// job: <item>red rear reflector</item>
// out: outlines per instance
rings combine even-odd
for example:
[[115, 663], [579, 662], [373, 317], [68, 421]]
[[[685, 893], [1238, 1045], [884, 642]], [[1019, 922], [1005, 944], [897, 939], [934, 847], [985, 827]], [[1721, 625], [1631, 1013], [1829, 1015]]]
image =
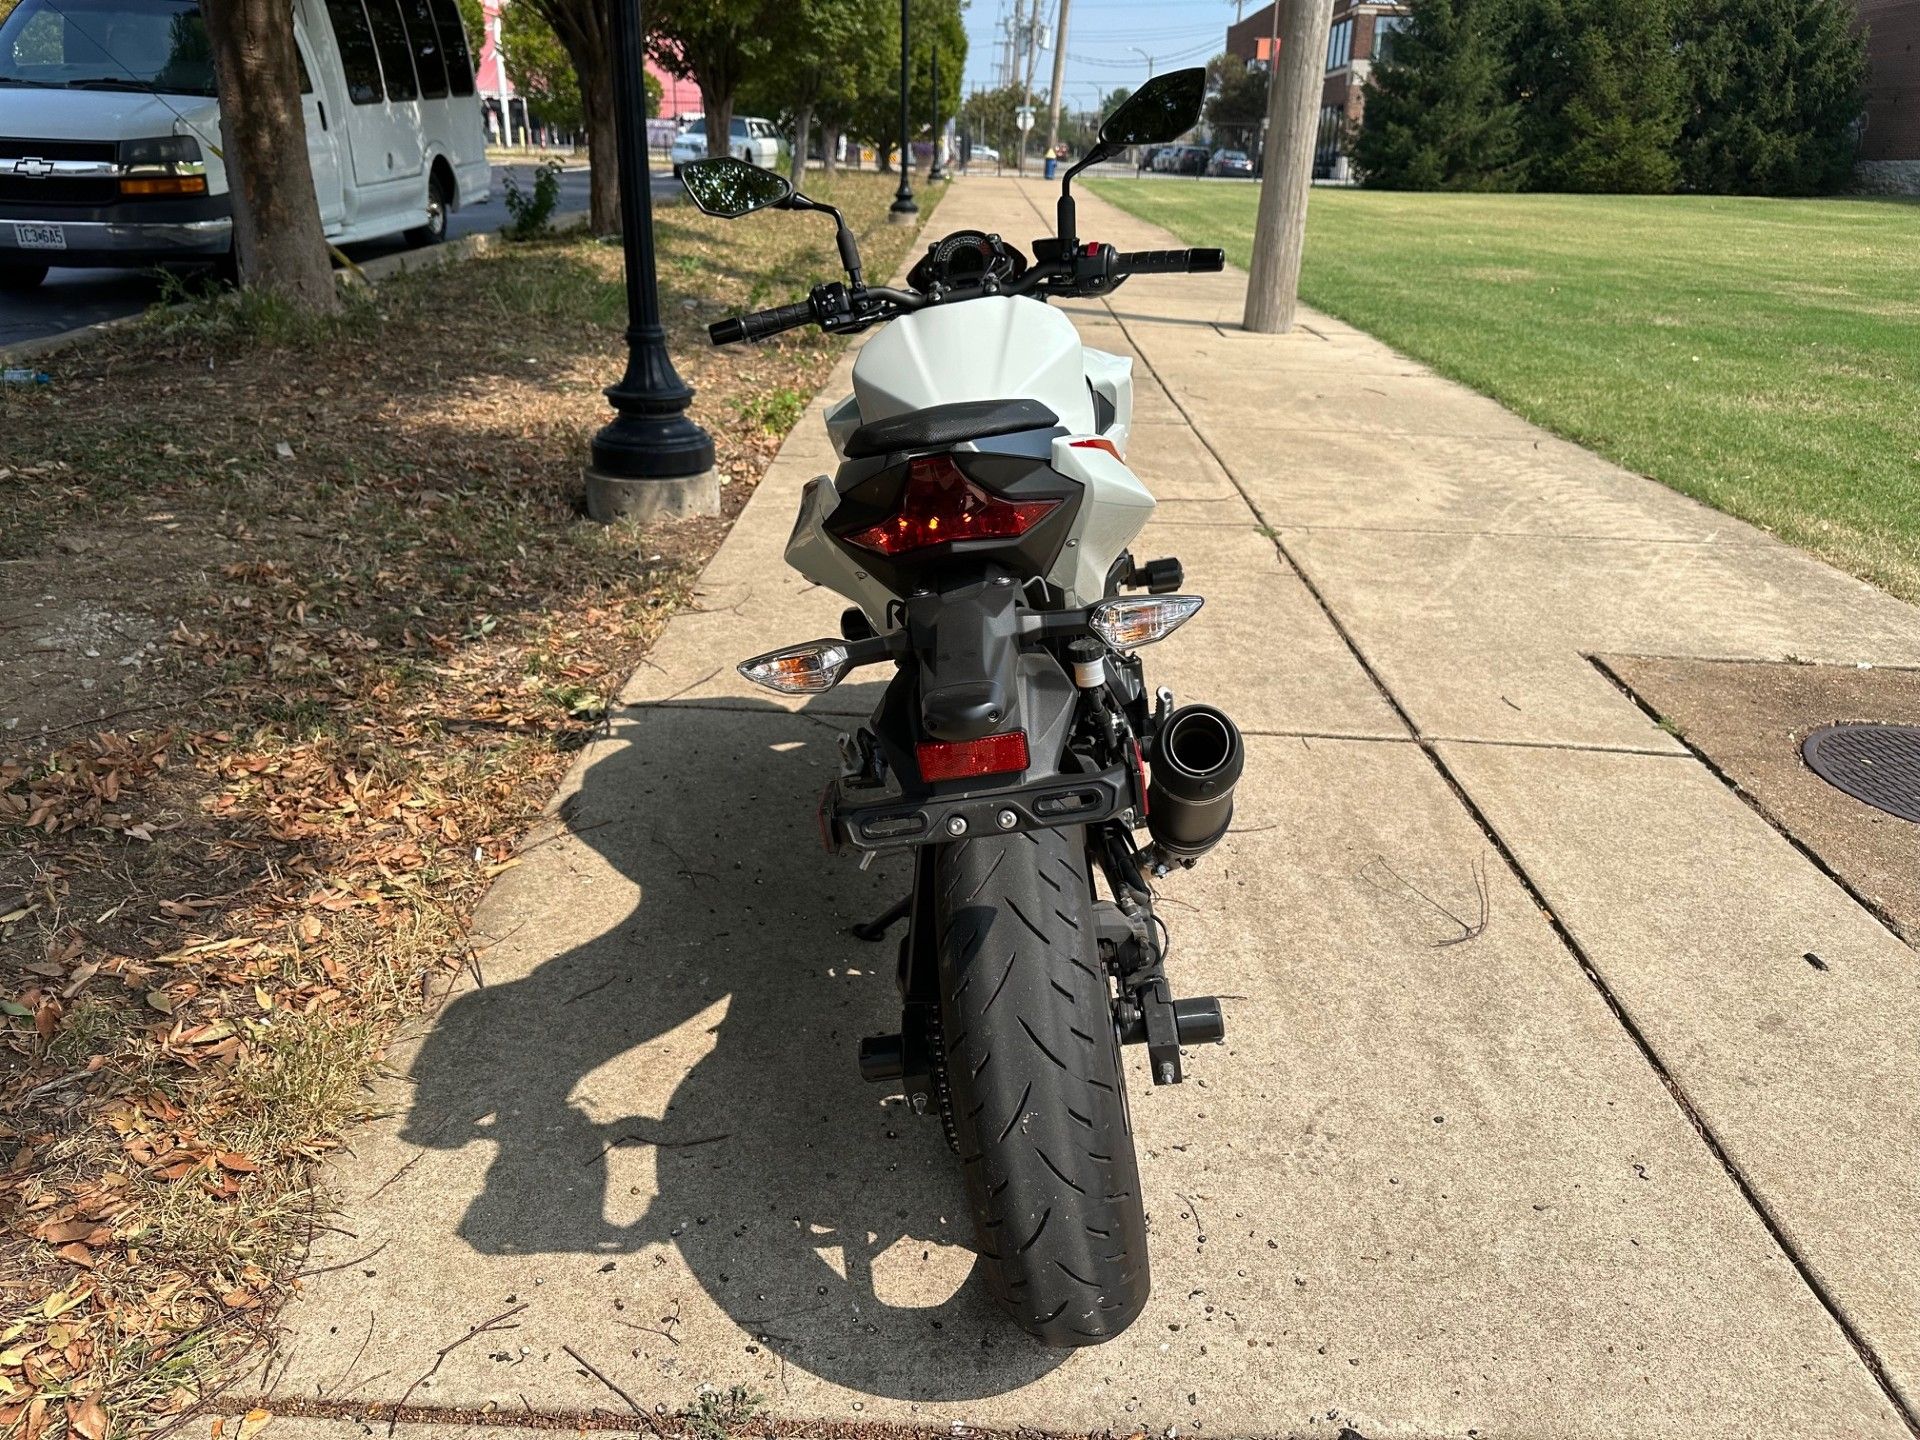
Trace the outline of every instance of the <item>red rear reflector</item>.
[[1070, 442], [1070, 448], [1092, 448], [1104, 450], [1117, 459], [1123, 458], [1114, 442], [1105, 438], [1092, 438]]
[[958, 742], [923, 742], [916, 746], [918, 764], [924, 781], [933, 782], [1025, 771], [1029, 764], [1028, 740], [1024, 731], [1012, 731], [977, 739]]
[[847, 536], [849, 543], [890, 556], [961, 540], [1018, 538], [1060, 505], [1058, 500], [1012, 502], [989, 492], [967, 479], [950, 457], [942, 455], [912, 459], [898, 512], [888, 519]]

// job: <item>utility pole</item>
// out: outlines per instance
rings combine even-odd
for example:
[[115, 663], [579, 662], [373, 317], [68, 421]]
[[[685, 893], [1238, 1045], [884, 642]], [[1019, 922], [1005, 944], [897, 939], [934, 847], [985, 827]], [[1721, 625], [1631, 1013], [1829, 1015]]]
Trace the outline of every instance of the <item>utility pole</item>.
[[1024, 52], [1022, 48], [1026, 31], [1026, 18], [1025, 0], [1015, 0], [1014, 12], [1008, 32], [1008, 68], [1004, 83], [1009, 86], [1018, 84], [1024, 68]]
[[622, 518], [644, 521], [720, 512], [714, 446], [708, 433], [685, 414], [693, 393], [673, 368], [660, 318], [651, 215], [651, 185], [647, 159], [644, 72], [644, 32], [639, 0], [614, 0], [613, 10], [613, 68], [617, 153], [628, 316], [626, 370], [621, 380], [605, 390], [617, 416], [593, 436], [585, 479], [589, 514], [602, 523]]
[[[1027, 48], [1022, 93], [1022, 105], [1030, 109], [1032, 105], [1032, 90], [1039, 49], [1038, 42], [1042, 33], [1043, 21], [1041, 11], [1042, 0], [1033, 0], [1033, 4], [1026, 37]], [[1020, 131], [1017, 172], [1024, 175], [1024, 163], [1027, 137], [1032, 131]]]
[[1058, 0], [1059, 8], [1056, 27], [1055, 52], [1053, 60], [1049, 110], [1049, 126], [1046, 154], [1053, 155], [1059, 140], [1059, 123], [1061, 110], [1070, 0]]
[[1294, 324], [1306, 215], [1332, 8], [1325, 0], [1276, 0], [1277, 51], [1271, 57], [1267, 142], [1243, 323], [1246, 330], [1264, 333], [1288, 333]]

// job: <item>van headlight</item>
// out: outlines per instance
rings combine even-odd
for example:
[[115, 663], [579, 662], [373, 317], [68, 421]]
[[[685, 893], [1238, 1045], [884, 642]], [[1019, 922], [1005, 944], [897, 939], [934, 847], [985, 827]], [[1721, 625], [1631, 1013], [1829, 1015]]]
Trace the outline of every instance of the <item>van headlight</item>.
[[207, 191], [204, 158], [198, 141], [189, 134], [120, 141], [118, 156], [120, 174], [119, 191], [125, 196], [167, 196], [204, 195]]

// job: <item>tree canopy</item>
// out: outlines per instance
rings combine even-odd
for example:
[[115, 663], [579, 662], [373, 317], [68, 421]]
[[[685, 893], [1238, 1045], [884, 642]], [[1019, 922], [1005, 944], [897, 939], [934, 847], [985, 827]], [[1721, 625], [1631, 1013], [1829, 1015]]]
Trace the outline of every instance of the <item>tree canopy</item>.
[[1429, 0], [1416, 6], [1395, 40], [1395, 60], [1377, 66], [1367, 98], [1365, 123], [1356, 140], [1353, 160], [1369, 182], [1394, 188], [1485, 191], [1518, 189], [1527, 172], [1519, 152], [1518, 107], [1507, 86], [1503, 0]]
[[1864, 41], [1851, 25], [1847, 0], [1415, 0], [1391, 59], [1376, 64], [1369, 81], [1365, 125], [1355, 145], [1354, 161], [1365, 183], [1390, 188], [1658, 192], [1676, 189], [1757, 193], [1812, 193], [1841, 187], [1850, 175], [1864, 73]]
[[1679, 26], [1678, 60], [1685, 79], [1687, 109], [1677, 146], [1681, 181], [1688, 190], [1718, 193], [1814, 194], [1838, 189], [1850, 179], [1854, 155], [1854, 123], [1861, 113], [1866, 69], [1864, 41], [1852, 25], [1851, 5], [1842, 0], [1697, 0]]

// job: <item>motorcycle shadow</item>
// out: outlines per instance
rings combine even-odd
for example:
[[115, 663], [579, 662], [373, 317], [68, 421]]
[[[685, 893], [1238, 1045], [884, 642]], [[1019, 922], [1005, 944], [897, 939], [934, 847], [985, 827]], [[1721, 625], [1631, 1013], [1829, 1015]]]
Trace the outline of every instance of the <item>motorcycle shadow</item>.
[[[485, 1183], [457, 1225], [460, 1237], [482, 1254], [652, 1256], [605, 1279], [633, 1322], [721, 1354], [742, 1355], [740, 1334], [696, 1335], [703, 1307], [673, 1305], [679, 1261], [739, 1330], [789, 1364], [863, 1394], [924, 1401], [984, 1398], [1030, 1383], [1065, 1360], [1014, 1330], [974, 1282], [971, 1228], [958, 1168], [937, 1125], [857, 1076], [858, 1037], [898, 1028], [897, 925], [879, 945], [852, 939], [846, 927], [883, 910], [909, 883], [903, 859], [867, 871], [821, 850], [814, 807], [838, 761], [835, 734], [850, 721], [759, 706], [723, 709], [665, 704], [627, 712], [561, 812], [573, 838], [564, 866], [547, 859], [524, 923], [552, 935], [557, 954], [461, 994], [443, 1010], [417, 1055], [405, 1139], [450, 1150], [481, 1140], [495, 1147]], [[585, 881], [639, 897], [618, 923], [570, 911], [552, 892]]]

